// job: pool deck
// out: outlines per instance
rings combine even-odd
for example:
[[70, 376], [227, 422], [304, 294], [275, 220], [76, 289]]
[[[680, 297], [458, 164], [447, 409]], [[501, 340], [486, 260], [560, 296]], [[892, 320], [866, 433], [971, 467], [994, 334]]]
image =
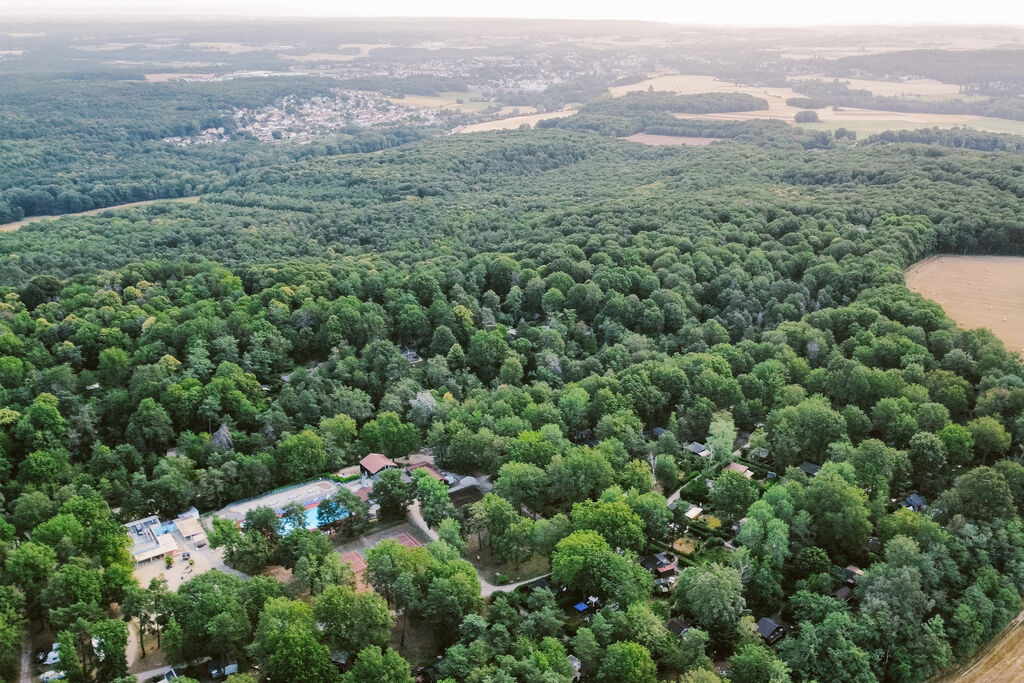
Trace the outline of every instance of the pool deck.
[[218, 517], [239, 522], [243, 521], [247, 512], [253, 508], [262, 507], [270, 507], [278, 512], [290, 503], [301, 503], [304, 507], [315, 506], [319, 501], [333, 496], [340, 489], [342, 485], [330, 480], [319, 480], [298, 485], [272, 492], [256, 498], [231, 504], [216, 513]]

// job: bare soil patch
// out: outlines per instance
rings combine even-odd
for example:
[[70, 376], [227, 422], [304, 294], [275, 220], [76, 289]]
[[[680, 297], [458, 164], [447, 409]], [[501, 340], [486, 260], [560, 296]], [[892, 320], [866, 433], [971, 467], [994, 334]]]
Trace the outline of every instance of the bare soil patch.
[[675, 136], [638, 133], [620, 139], [643, 144], [657, 146], [706, 146], [722, 138]]
[[914, 264], [904, 272], [908, 288], [940, 304], [948, 316], [960, 326], [967, 328], [987, 327], [1005, 343], [1011, 352], [1024, 353], [1024, 257], [939, 255]]

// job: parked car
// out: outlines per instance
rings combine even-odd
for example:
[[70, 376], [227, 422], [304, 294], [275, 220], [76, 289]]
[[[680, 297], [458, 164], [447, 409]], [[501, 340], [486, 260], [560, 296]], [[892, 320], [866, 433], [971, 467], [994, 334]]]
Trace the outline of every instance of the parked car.
[[66, 678], [66, 673], [63, 671], [55, 671], [51, 670], [44, 673], [40, 675], [40, 680], [45, 682], [50, 681], [54, 681], [61, 680]]
[[43, 663], [52, 664], [59, 661], [59, 656], [54, 662], [47, 662], [48, 658], [52, 655], [56, 656], [58, 651], [58, 643], [53, 643], [51, 649], [47, 650], [38, 650], [35, 654], [35, 661], [38, 663]]
[[234, 674], [238, 672], [238, 665], [236, 661], [224, 658], [220, 659], [213, 659], [208, 664], [208, 671], [211, 678], [215, 680]]

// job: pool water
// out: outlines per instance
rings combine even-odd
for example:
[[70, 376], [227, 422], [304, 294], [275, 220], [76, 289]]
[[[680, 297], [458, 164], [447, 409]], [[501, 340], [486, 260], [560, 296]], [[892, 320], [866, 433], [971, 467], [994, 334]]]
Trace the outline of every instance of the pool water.
[[[315, 530], [319, 528], [318, 517], [318, 509], [315, 504], [314, 506], [306, 508], [305, 513], [305, 528], [309, 530]], [[284, 521], [281, 522], [281, 533], [286, 534], [292, 529], [291, 525]], [[347, 509], [342, 508], [340, 518], [345, 518], [350, 515]]]

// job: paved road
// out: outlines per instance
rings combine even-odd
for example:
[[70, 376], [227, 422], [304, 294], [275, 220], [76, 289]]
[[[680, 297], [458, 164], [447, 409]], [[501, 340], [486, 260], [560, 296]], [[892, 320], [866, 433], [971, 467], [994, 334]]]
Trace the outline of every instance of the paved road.
[[681, 492], [681, 488], [679, 488], [669, 495], [666, 500], [666, 505], [670, 505], [675, 502], [679, 500]]
[[[161, 677], [169, 671], [172, 667], [166, 665], [146, 671], [134, 674], [139, 682], [140, 683], [146, 683], [154, 678]], [[201, 664], [209, 661], [210, 657], [205, 657], [201, 660], [194, 662]]]
[[[519, 586], [534, 580], [539, 577], [532, 577], [513, 583], [501, 585], [496, 585], [487, 581], [478, 571], [478, 575], [481, 585], [481, 596], [488, 597], [497, 592], [501, 592], [510, 591]], [[419, 501], [414, 501], [408, 509], [409, 520], [433, 541], [440, 540], [437, 532], [429, 528], [421, 514]]]
[[161, 667], [136, 674], [135, 675], [137, 679], [140, 683], [147, 683], [152, 679], [162, 676], [172, 668], [166, 665]]
[[19, 683], [31, 683], [32, 679], [31, 669], [32, 663], [31, 658], [32, 652], [30, 642], [27, 638], [22, 649], [20, 664]]

